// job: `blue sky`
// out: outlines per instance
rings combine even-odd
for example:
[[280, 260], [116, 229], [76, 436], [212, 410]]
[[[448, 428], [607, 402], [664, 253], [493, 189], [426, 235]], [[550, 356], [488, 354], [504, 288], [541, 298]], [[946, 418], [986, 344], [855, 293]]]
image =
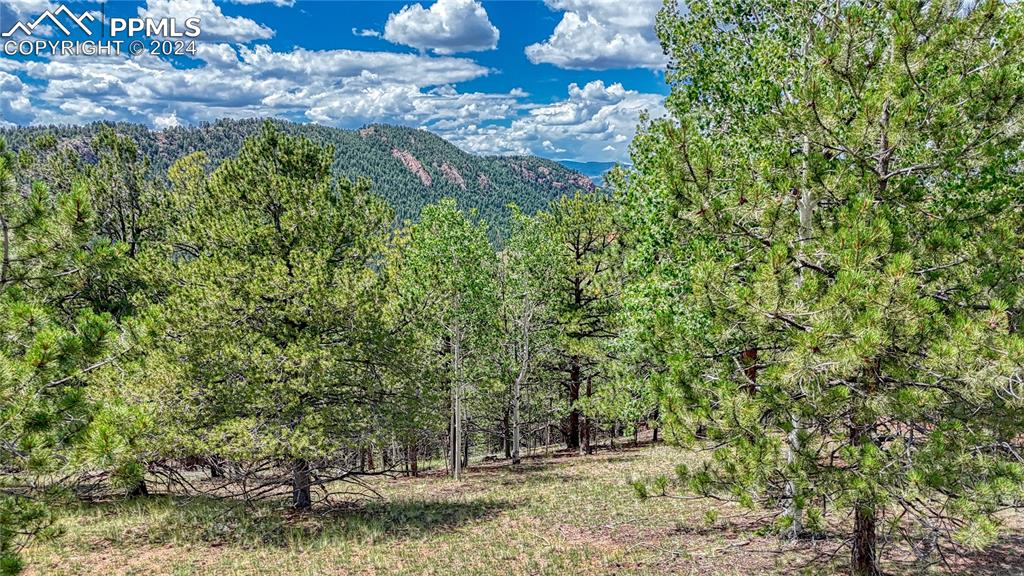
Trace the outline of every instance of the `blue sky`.
[[[351, 129], [375, 121], [428, 128], [471, 152], [486, 154], [529, 153], [556, 159], [591, 161], [624, 161], [640, 113], [663, 114], [664, 60], [652, 28], [661, 0], [429, 0], [422, 2], [311, 0], [140, 0], [108, 2], [103, 10], [107, 17], [200, 18], [201, 33], [196, 56], [158, 57], [154, 55], [29, 57], [0, 55], [0, 125], [83, 123], [98, 120], [122, 120], [146, 123], [156, 129], [232, 117], [277, 117]], [[52, 0], [0, 0], [0, 27], [6, 31], [15, 21], [32, 19], [60, 4]], [[101, 9], [99, 2], [73, 0], [66, 3], [76, 14]], [[32, 35], [63, 40], [58, 31], [40, 29]]]

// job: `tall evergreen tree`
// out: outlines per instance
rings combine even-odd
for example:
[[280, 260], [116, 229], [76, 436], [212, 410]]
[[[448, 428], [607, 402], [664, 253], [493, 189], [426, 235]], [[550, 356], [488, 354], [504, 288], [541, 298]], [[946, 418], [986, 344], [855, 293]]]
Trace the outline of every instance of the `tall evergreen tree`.
[[332, 151], [268, 127], [245, 143], [237, 157], [224, 162], [208, 179], [204, 178], [199, 157], [177, 167], [171, 200], [181, 219], [170, 238], [176, 247], [175, 289], [166, 302], [166, 355], [184, 365], [176, 395], [188, 404], [179, 415], [188, 421], [203, 455], [246, 461], [271, 461], [287, 464], [290, 479], [276, 473], [262, 483], [290, 483], [296, 509], [312, 505], [311, 487], [355, 473], [347, 457], [389, 404], [380, 367], [388, 356], [387, 336], [377, 321], [382, 295], [377, 272], [392, 215], [383, 202], [366, 192], [365, 185], [331, 177]]
[[0, 295], [0, 423], [0, 574], [13, 574], [21, 571], [20, 549], [29, 537], [47, 529], [51, 520], [48, 502], [54, 493], [53, 477], [68, 461], [70, 451], [78, 444], [94, 410], [85, 392], [89, 374], [110, 362], [116, 326], [109, 315], [94, 312], [81, 296], [91, 281], [112, 268], [123, 252], [119, 247], [95, 238], [94, 214], [85, 186], [78, 182], [66, 192], [53, 194], [44, 185], [36, 183], [27, 191], [17, 185], [15, 158], [0, 141]]
[[[169, 289], [170, 248], [167, 239], [174, 213], [167, 204], [166, 182], [150, 171], [150, 159], [143, 154], [131, 136], [117, 133], [112, 127], [103, 124], [90, 146], [92, 161], [79, 168], [96, 214], [96, 232], [98, 237], [121, 246], [124, 253], [116, 268], [94, 282], [82, 295], [94, 309], [109, 312], [121, 325], [129, 351], [121, 355], [115, 369], [100, 371], [93, 377], [92, 398], [98, 408], [75, 459], [78, 467], [87, 473], [100, 469], [109, 471], [108, 479], [111, 485], [134, 495], [147, 495], [146, 474], [150, 463], [174, 453], [176, 423], [169, 417], [174, 411], [159, 408], [154, 393], [167, 388], [153, 383], [161, 382], [173, 371], [161, 358], [152, 342], [149, 327]], [[61, 154], [55, 152], [47, 159], [51, 169], [61, 160]]]
[[556, 200], [547, 211], [538, 213], [539, 226], [550, 241], [543, 246], [553, 250], [550, 259], [555, 267], [554, 281], [548, 285], [543, 297], [552, 309], [556, 321], [555, 349], [556, 359], [548, 368], [560, 373], [565, 392], [567, 414], [565, 431], [567, 447], [589, 453], [592, 429], [581, 407], [608, 375], [604, 365], [612, 340], [617, 332], [614, 321], [619, 305], [622, 280], [617, 230], [614, 219], [615, 205], [611, 199], [599, 193], [578, 193]]
[[638, 278], [628, 292], [634, 319], [648, 336], [644, 344], [657, 361], [663, 401], [682, 439], [704, 436], [717, 445], [712, 460], [695, 470], [679, 470], [691, 489], [779, 507], [782, 527], [796, 534], [820, 521], [812, 500], [851, 514], [851, 568], [856, 575], [879, 575], [878, 532], [930, 539], [945, 535], [965, 545], [982, 546], [997, 535], [996, 510], [1021, 501], [1024, 466], [1017, 457], [1024, 418], [1019, 382], [1024, 346], [1019, 336], [1024, 66], [1022, 7], [1019, 3], [746, 1], [689, 2], [685, 13], [670, 7], [660, 15], [657, 29], [670, 58], [671, 118], [648, 123], [633, 145], [634, 170], [620, 180], [635, 248], [629, 265]]

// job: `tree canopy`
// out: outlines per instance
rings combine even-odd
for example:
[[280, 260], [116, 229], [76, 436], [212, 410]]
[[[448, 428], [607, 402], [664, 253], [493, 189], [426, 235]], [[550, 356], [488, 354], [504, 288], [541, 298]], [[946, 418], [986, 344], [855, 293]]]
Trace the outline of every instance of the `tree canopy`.
[[906, 2], [707, 2], [688, 3], [688, 12], [663, 11], [657, 29], [670, 56], [671, 118], [649, 122], [633, 144], [636, 170], [620, 178], [632, 242], [630, 265], [638, 279], [628, 291], [649, 352], [659, 359], [658, 379], [679, 439], [716, 444], [714, 459], [698, 469], [680, 469], [681, 480], [698, 493], [779, 507], [780, 525], [794, 534], [821, 526], [820, 511], [809, 504], [823, 501], [853, 513], [852, 566], [856, 574], [878, 574], [877, 531], [907, 529], [899, 520], [913, 518], [917, 537], [947, 536], [974, 546], [991, 540], [998, 526], [991, 513], [1019, 499], [1024, 469], [1009, 444], [1021, 433], [1019, 311], [1022, 69], [1020, 6], [1006, 3]]

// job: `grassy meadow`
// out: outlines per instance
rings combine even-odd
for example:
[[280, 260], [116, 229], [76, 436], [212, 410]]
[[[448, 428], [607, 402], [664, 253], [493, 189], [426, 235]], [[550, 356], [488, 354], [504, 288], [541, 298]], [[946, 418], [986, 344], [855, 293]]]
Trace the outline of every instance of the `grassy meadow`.
[[[790, 543], [758, 530], [768, 513], [747, 511], [731, 505], [701, 499], [654, 497], [643, 502], [635, 497], [630, 479], [671, 475], [675, 463], [698, 457], [664, 445], [603, 449], [588, 458], [560, 452], [530, 458], [515, 467], [500, 461], [475, 464], [460, 484], [434, 470], [418, 478], [374, 478], [370, 484], [381, 496], [355, 505], [294, 515], [280, 504], [265, 503], [252, 508], [226, 500], [176, 498], [164, 495], [81, 505], [60, 518], [61, 537], [39, 542], [27, 552], [29, 575], [207, 575], [260, 574], [280, 576], [406, 574], [523, 575], [546, 574], [714, 574], [724, 575], [841, 573], [846, 563], [846, 544], [837, 525], [834, 533]], [[1024, 537], [1020, 518], [1009, 517], [1007, 535], [984, 555], [947, 555], [947, 563], [923, 567], [914, 563], [910, 551], [893, 542], [883, 550], [883, 566], [891, 573], [1024, 574]]]

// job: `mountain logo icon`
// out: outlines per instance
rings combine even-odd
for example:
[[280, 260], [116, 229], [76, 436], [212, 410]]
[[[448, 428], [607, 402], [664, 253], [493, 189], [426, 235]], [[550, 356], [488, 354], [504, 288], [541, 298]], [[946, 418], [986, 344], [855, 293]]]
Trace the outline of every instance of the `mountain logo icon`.
[[71, 31], [61, 21], [58, 16], [63, 15], [70, 19], [83, 31], [90, 36], [94, 33], [85, 25], [85, 21], [94, 21], [96, 17], [92, 14], [87, 12], [79, 16], [62, 4], [53, 11], [47, 10], [40, 15], [36, 20], [27, 23], [19, 21], [12, 26], [10, 30], [1, 34], [0, 37], [10, 37], [19, 32], [29, 37], [37, 27], [43, 24], [47, 21], [58, 28], [67, 36], [71, 36]]

